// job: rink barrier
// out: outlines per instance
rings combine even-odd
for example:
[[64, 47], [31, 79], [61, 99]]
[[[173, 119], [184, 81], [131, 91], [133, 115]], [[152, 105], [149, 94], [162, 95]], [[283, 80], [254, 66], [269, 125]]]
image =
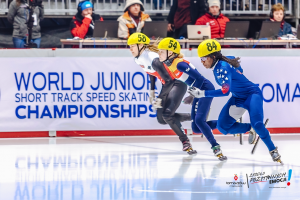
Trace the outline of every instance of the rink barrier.
[[[45, 131], [38, 131], [16, 132], [0, 132], [0, 138], [14, 138], [37, 137], [69, 137], [92, 136], [132, 136], [155, 135], [176, 135], [172, 130], [168, 130], [163, 130], [98, 130], [90, 131], [92, 130], [82, 131], [61, 131], [57, 130]], [[7, 50], [1, 49], [0, 57], [127, 57], [131, 56], [130, 52], [126, 49], [57, 49], [42, 49], [38, 50], [34, 49], [26, 50]], [[289, 57], [300, 56], [300, 50], [296, 49], [292, 50], [286, 49], [225, 49], [221, 51], [226, 55], [231, 55], [247, 57]], [[271, 134], [290, 133], [300, 133], [300, 127], [288, 127], [284, 128], [268, 128]], [[189, 50], [186, 49], [182, 51], [187, 57], [197, 57], [197, 49]], [[216, 134], [221, 134], [218, 130], [214, 130], [213, 133]]]
[[[109, 130], [100, 130], [96, 131], [56, 131], [56, 137], [75, 137], [108, 136], [148, 136], [155, 135], [159, 136], [159, 135], [163, 136], [170, 135], [177, 135], [171, 130], [123, 130], [119, 131]], [[0, 132], [0, 138], [17, 138], [38, 137], [54, 137], [50, 135], [48, 131], [40, 131], [38, 132]], [[283, 134], [300, 133], [300, 127], [296, 128], [268, 128], [269, 132], [272, 134]], [[213, 130], [213, 134], [217, 134], [218, 135], [222, 134], [216, 129], [217, 130]], [[193, 135], [201, 135], [199, 134], [193, 133]], [[189, 130], [185, 130], [186, 133]]]

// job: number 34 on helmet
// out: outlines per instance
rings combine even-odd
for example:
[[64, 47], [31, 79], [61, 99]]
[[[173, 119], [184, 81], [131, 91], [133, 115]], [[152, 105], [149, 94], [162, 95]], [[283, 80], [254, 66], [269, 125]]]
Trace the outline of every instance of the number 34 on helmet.
[[162, 39], [158, 45], [158, 49], [161, 49], [171, 51], [177, 54], [180, 54], [181, 47], [178, 41], [173, 38], [168, 37], [163, 39]]
[[219, 42], [213, 39], [207, 39], [200, 43], [200, 45], [198, 47], [198, 56], [201, 57], [206, 57], [211, 54], [215, 52], [221, 51], [221, 46]]
[[141, 33], [133, 33], [128, 39], [127, 43], [128, 45], [137, 44], [150, 44], [150, 41], [149, 36], [148, 38], [145, 34]]

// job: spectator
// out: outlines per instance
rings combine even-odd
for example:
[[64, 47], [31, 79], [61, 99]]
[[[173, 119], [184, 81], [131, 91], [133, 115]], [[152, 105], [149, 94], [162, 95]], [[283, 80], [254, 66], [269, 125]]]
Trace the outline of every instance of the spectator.
[[204, 25], [209, 24], [211, 28], [211, 38], [224, 38], [226, 23], [230, 20], [222, 14], [220, 10], [220, 1], [218, 0], [208, 0], [209, 7], [209, 11], [203, 16], [199, 18], [196, 22], [196, 25]]
[[285, 10], [282, 4], [280, 3], [278, 3], [274, 5], [273, 4], [270, 15], [270, 20], [274, 22], [281, 22], [281, 28], [278, 34], [279, 37], [289, 34], [293, 34], [292, 30], [292, 26], [289, 23], [285, 22], [284, 18], [285, 14]]
[[[8, 21], [13, 24], [13, 43], [15, 48], [23, 48], [26, 43], [27, 36], [28, 34], [27, 23], [29, 19], [29, 8], [27, 4], [23, 1], [19, 0], [13, 0], [10, 5], [7, 17]], [[39, 5], [34, 8], [33, 15], [35, 16], [32, 31], [32, 38], [31, 42], [36, 43], [38, 48], [40, 47], [41, 39], [41, 34], [40, 21], [42, 21], [44, 17], [44, 10], [42, 5], [42, 1], [38, 1]]]
[[103, 22], [103, 18], [100, 15], [93, 13], [93, 4], [89, 1], [80, 1], [77, 8], [77, 13], [73, 18], [70, 25], [71, 33], [73, 37], [78, 37], [83, 39], [88, 37], [92, 37], [93, 36], [94, 26], [95, 21], [99, 20]]
[[196, 20], [200, 17], [205, 14], [206, 6], [205, 2], [207, 1], [205, 0], [173, 0], [173, 4], [171, 8], [167, 19], [168, 21], [168, 33], [173, 32], [174, 35], [169, 35], [177, 39], [181, 37], [187, 38], [187, 25], [195, 24]]
[[127, 39], [130, 35], [136, 32], [143, 32], [143, 28], [145, 23], [145, 21], [151, 21], [151, 19], [149, 15], [143, 13], [144, 9], [143, 3], [139, 0], [127, 0], [124, 10], [124, 14], [118, 18], [119, 24], [118, 33], [118, 37], [121, 38]]

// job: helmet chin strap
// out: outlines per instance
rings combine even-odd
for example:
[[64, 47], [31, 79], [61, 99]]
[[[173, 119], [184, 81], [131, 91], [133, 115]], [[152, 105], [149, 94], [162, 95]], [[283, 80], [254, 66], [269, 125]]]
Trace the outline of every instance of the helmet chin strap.
[[168, 66], [170, 66], [171, 65], [173, 61], [177, 56], [176, 55], [173, 59], [169, 59], [175, 54], [173, 52], [169, 57], [168, 55], [169, 51], [167, 49], [166, 60], [162, 62]]
[[135, 44], [137, 45], [138, 53], [138, 55], [134, 58], [137, 58], [138, 59], [142, 50], [146, 47], [144, 45], [140, 50], [139, 48], [139, 44]]

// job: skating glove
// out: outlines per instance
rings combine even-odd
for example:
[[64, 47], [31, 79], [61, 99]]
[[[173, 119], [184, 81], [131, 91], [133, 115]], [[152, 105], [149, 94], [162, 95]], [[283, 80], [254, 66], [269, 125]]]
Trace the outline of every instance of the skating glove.
[[195, 87], [191, 87], [188, 89], [188, 93], [194, 97], [196, 98], [200, 98], [205, 97], [205, 90], [201, 90]]
[[155, 98], [155, 90], [150, 90], [149, 93], [149, 98], [150, 104], [153, 104], [153, 102]]
[[162, 103], [162, 99], [161, 98], [157, 98], [153, 101], [152, 105], [155, 110], [159, 109], [157, 108], [162, 108], [161, 103]]
[[183, 103], [186, 104], [190, 104], [191, 105], [193, 101], [194, 97], [191, 95], [189, 96], [185, 98], [184, 97]]

